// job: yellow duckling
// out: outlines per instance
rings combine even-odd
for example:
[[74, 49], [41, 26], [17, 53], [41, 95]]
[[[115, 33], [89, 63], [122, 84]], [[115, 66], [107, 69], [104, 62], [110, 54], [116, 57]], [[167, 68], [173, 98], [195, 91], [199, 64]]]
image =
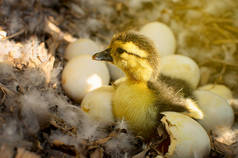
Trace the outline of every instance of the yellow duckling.
[[108, 48], [103, 51], [93, 55], [93, 60], [98, 60], [111, 62], [124, 71], [126, 75], [126, 79], [118, 85], [112, 99], [112, 107], [115, 118], [121, 120], [125, 120], [128, 124], [129, 128], [136, 133], [136, 134], [145, 138], [149, 138], [155, 131], [160, 122], [160, 113], [164, 111], [171, 111], [182, 112], [199, 120], [202, 116], [202, 112], [191, 99], [185, 99], [181, 93], [173, 88], [168, 86], [165, 82], [161, 81], [159, 75], [159, 56], [154, 46], [151, 41], [142, 35], [136, 32], [129, 32], [131, 31], [115, 34]]

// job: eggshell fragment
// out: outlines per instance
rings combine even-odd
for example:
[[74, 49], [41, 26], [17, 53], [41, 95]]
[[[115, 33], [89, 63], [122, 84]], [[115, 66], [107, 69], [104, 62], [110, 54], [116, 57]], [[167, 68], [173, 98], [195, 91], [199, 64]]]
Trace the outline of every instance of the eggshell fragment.
[[179, 113], [173, 112], [163, 112], [162, 114], [164, 115], [161, 120], [161, 121], [165, 127], [165, 128], [169, 135], [170, 139], [170, 144], [168, 150], [168, 151], [165, 155], [165, 157], [172, 158], [203, 158], [209, 154], [211, 148], [210, 144], [210, 140], [209, 137], [206, 132], [200, 124], [194, 120], [187, 116]]
[[103, 85], [108, 85], [109, 81], [109, 73], [105, 63], [101, 62], [94, 61], [90, 55], [81, 55], [69, 61], [66, 65], [63, 71], [62, 76], [62, 84], [63, 88], [68, 95], [73, 99], [76, 101], [80, 101], [85, 95], [86, 93], [102, 86]]
[[93, 41], [89, 39], [83, 38], [81, 39], [79, 39], [73, 42], [68, 45], [65, 51], [65, 53], [64, 57], [68, 60], [72, 59], [80, 55], [81, 54], [86, 54], [93, 55], [95, 53], [100, 51], [101, 50], [98, 44], [97, 44]]
[[212, 92], [205, 90], [196, 90], [194, 93], [195, 97], [197, 98], [198, 104], [204, 115], [203, 119], [197, 121], [208, 131], [215, 130], [219, 128], [228, 127], [228, 128], [231, 127], [234, 121], [234, 114], [233, 110], [227, 101], [223, 98], [219, 96]]
[[218, 84], [209, 84], [205, 85], [201, 87], [197, 88], [200, 90], [207, 90], [212, 92], [228, 100], [231, 99], [232, 99], [232, 93], [230, 89], [224, 85]]
[[165, 56], [170, 55], [175, 53], [176, 45], [176, 40], [174, 35], [171, 29], [165, 24], [158, 22], [152, 22], [145, 25], [141, 28], [139, 32], [151, 39], [154, 43], [156, 48], [157, 48], [160, 55], [161, 56]]
[[187, 83], [189, 83], [191, 87], [195, 89], [197, 86], [199, 82], [200, 78], [200, 71], [198, 65], [190, 58], [186, 56], [178, 55], [169, 55], [171, 56], [166, 56], [161, 58], [160, 67], [160, 72], [163, 74], [173, 78], [181, 79], [187, 81]]
[[111, 86], [104, 86], [87, 93], [86, 95], [83, 99], [81, 105], [81, 109], [91, 117], [92, 119], [103, 122], [112, 122], [114, 121], [114, 117], [112, 111], [112, 96], [114, 92], [114, 88]]
[[120, 78], [125, 76], [124, 72], [120, 69], [114, 65], [110, 63], [107, 63], [110, 74], [111, 79], [114, 81]]

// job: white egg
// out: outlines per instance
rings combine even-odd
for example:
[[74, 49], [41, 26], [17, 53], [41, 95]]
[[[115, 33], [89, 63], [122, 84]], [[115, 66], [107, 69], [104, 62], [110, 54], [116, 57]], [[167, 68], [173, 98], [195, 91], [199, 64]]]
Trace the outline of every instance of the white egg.
[[231, 99], [232, 99], [232, 93], [230, 89], [224, 85], [218, 84], [209, 84], [205, 85], [201, 87], [197, 88], [200, 90], [207, 90], [212, 92], [228, 100]]
[[173, 112], [163, 112], [162, 115], [164, 115], [161, 120], [161, 121], [165, 127], [165, 128], [169, 135], [170, 139], [170, 144], [168, 150], [168, 151], [165, 155], [165, 157], [174, 158], [203, 158], [209, 154], [210, 150], [211, 149], [209, 135], [208, 137], [207, 133], [200, 124], [191, 118], [185, 115], [179, 113]]
[[114, 117], [112, 111], [112, 96], [114, 92], [114, 88], [111, 86], [104, 86], [87, 93], [86, 95], [83, 99], [81, 105], [81, 109], [86, 113], [93, 119], [102, 122], [112, 122], [114, 121]]
[[110, 74], [111, 79], [114, 81], [120, 78], [125, 76], [124, 72], [120, 69], [114, 65], [110, 63], [107, 63], [107, 64]]
[[76, 57], [81, 54], [86, 54], [93, 55], [95, 53], [100, 51], [101, 50], [99, 45], [97, 44], [93, 41], [89, 39], [83, 38], [81, 39], [79, 39], [73, 42], [68, 45], [65, 51], [64, 57], [68, 60], [72, 59]]
[[215, 130], [219, 128], [228, 127], [228, 128], [231, 127], [234, 121], [234, 113], [232, 108], [229, 104], [224, 98], [219, 96], [212, 92], [205, 90], [197, 90], [193, 92], [197, 100], [199, 106], [202, 111], [204, 116], [203, 119], [197, 121], [208, 131]]
[[160, 55], [161, 56], [165, 56], [170, 55], [175, 53], [176, 45], [176, 40], [174, 35], [171, 29], [165, 24], [158, 22], [152, 22], [145, 25], [141, 28], [139, 32], [151, 39], [154, 43], [156, 48], [157, 48]]
[[187, 81], [187, 83], [189, 83], [191, 87], [195, 89], [197, 86], [199, 82], [200, 78], [200, 71], [198, 65], [190, 58], [186, 56], [178, 55], [170, 55], [168, 56], [162, 57], [160, 63], [160, 72], [165, 75], [169, 76], [173, 78], [181, 79]]
[[109, 83], [109, 73], [105, 63], [101, 62], [94, 61], [90, 55], [82, 55], [70, 60], [66, 65], [63, 71], [62, 76], [62, 84], [63, 88], [65, 91], [70, 97], [76, 101], [80, 101], [85, 95], [86, 93], [102, 86], [103, 85], [108, 85]]

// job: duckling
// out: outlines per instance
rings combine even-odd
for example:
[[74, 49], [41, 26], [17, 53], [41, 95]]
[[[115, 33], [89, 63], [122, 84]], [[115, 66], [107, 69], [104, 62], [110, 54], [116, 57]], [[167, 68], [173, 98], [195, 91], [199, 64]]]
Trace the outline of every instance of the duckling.
[[144, 36], [136, 32], [129, 31], [116, 34], [113, 37], [110, 44], [106, 50], [93, 55], [93, 59], [95, 60], [111, 62], [120, 68], [126, 75], [126, 79], [117, 86], [112, 99], [112, 107], [115, 118], [121, 120], [125, 120], [128, 124], [128, 126], [136, 135], [144, 137], [145, 139], [149, 138], [156, 130], [160, 123], [161, 114], [160, 113], [164, 111], [172, 111], [181, 112], [199, 120], [202, 116], [202, 113], [193, 100], [191, 99], [184, 98], [181, 92], [174, 89], [160, 79], [159, 74], [159, 56], [152, 42]]

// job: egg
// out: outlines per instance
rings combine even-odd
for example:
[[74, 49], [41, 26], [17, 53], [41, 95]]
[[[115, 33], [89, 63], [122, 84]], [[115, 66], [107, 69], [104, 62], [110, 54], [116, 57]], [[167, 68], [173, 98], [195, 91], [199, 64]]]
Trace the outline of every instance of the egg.
[[185, 115], [179, 113], [173, 112], [163, 112], [160, 114], [164, 115], [161, 120], [161, 121], [170, 137], [170, 143], [168, 147], [168, 151], [164, 156], [164, 157], [173, 158], [203, 158], [209, 154], [211, 148], [209, 136], [202, 126], [197, 122], [191, 118]]
[[197, 90], [193, 92], [197, 100], [199, 106], [203, 113], [203, 117], [204, 116], [201, 120], [198, 120], [201, 125], [208, 131], [214, 130], [225, 127], [231, 127], [234, 121], [234, 113], [232, 108], [227, 101], [227, 100], [222, 97], [221, 97], [214, 93], [206, 90]]
[[101, 51], [100, 46], [98, 44], [91, 40], [86, 38], [81, 38], [83, 39], [79, 39], [73, 42], [68, 45], [65, 51], [64, 57], [68, 60], [72, 59], [76, 57], [81, 54], [87, 54], [92, 55], [96, 52], [97, 52]]
[[168, 56], [162, 57], [160, 63], [160, 72], [165, 75], [169, 76], [173, 78], [181, 79], [187, 81], [194, 90], [197, 86], [199, 82], [200, 78], [200, 71], [198, 65], [190, 58], [186, 56], [180, 55], [170, 55]]
[[93, 119], [97, 121], [108, 123], [106, 122], [112, 122], [114, 121], [114, 117], [112, 111], [112, 96], [114, 92], [114, 88], [111, 86], [105, 86], [98, 88], [86, 94], [81, 103], [81, 109]]
[[197, 89], [202, 90], [207, 90], [212, 92], [228, 100], [231, 99], [232, 99], [232, 93], [230, 89], [224, 85], [218, 84], [208, 84], [203, 86]]
[[141, 33], [146, 36], [154, 42], [154, 44], [158, 51], [161, 57], [164, 56], [170, 55], [175, 53], [176, 45], [176, 40], [174, 35], [171, 29], [165, 24], [158, 22], [152, 22], [143, 26], [139, 31]]
[[107, 63], [107, 64], [110, 74], [111, 79], [114, 81], [120, 78], [125, 76], [125, 73], [120, 69], [114, 65], [110, 63]]
[[75, 100], [80, 102], [81, 100], [85, 95], [87, 93], [93, 90], [102, 86], [103, 85], [108, 85], [109, 83], [109, 73], [105, 63], [101, 62], [94, 61], [90, 55], [82, 55], [70, 60], [66, 65], [62, 73], [62, 86], [68, 96]]

